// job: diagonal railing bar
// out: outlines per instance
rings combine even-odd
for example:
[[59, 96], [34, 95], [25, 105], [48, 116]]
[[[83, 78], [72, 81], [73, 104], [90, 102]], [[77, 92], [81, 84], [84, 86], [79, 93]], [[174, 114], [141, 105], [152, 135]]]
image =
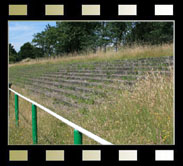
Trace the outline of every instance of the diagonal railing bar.
[[[9, 89], [9, 90], [20, 97], [29, 102], [33, 105], [38, 107], [49, 114], [58, 119], [64, 123], [75, 129], [75, 130], [76, 135], [80, 135], [81, 134], [77, 133], [76, 130], [81, 133], [85, 135], [99, 143], [103, 145], [113, 145], [113, 144], [94, 134], [89, 131], [88, 131], [85, 129], [70, 121], [64, 118], [56, 113], [45, 107], [30, 99], [29, 99], [26, 97], [17, 92], [10, 88]], [[79, 141], [81, 145], [82, 141], [83, 140]], [[76, 142], [78, 142], [77, 140]]]

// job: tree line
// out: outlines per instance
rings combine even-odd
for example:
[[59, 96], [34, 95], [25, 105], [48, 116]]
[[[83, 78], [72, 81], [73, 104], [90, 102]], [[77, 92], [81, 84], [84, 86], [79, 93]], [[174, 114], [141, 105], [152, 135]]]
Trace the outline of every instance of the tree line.
[[19, 52], [16, 51], [11, 43], [9, 45], [9, 62], [16, 62], [26, 58], [50, 57], [51, 56], [61, 56], [73, 53], [87, 54], [87, 53], [91, 52], [95, 53], [98, 49], [106, 52], [107, 47], [113, 47], [117, 52], [119, 48], [125, 45], [141, 44], [139, 45], [148, 44], [152, 45], [173, 42], [173, 22], [56, 22], [56, 26], [47, 25], [43, 31], [36, 34], [34, 34], [32, 42], [24, 43], [21, 47]]

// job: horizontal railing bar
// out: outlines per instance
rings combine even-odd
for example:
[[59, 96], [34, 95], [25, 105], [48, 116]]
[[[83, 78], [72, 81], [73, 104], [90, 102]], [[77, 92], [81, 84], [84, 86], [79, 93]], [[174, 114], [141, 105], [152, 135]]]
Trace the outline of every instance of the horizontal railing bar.
[[109, 142], [90, 132], [83, 128], [66, 119], [59, 115], [47, 108], [37, 103], [30, 99], [29, 99], [22, 95], [10, 88], [9, 89], [9, 90], [16, 94], [20, 97], [33, 104], [40, 108], [46, 112], [60, 120], [66, 124], [82, 133], [90, 138], [103, 145], [111, 145], [113, 144]]

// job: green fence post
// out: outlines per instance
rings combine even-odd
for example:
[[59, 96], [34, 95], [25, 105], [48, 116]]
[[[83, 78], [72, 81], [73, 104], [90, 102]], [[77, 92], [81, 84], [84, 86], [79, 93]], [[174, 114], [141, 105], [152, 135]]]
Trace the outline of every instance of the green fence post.
[[37, 144], [37, 108], [33, 103], [32, 105], [32, 134], [33, 144]]
[[78, 130], [74, 129], [74, 144], [78, 145], [76, 144], [82, 144], [82, 132], [81, 134]]
[[19, 104], [18, 100], [18, 96], [19, 95], [15, 94], [15, 118], [17, 128], [19, 125], [19, 105], [18, 102]]

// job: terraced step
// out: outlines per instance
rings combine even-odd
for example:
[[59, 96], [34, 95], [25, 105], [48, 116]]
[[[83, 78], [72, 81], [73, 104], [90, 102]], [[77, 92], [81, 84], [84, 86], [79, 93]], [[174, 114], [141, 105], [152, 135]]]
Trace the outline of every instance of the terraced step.
[[[128, 60], [116, 60], [108, 62], [107, 61], [101, 62], [82, 63], [78, 63], [70, 64], [69, 67], [83, 68], [87, 68], [89, 66], [90, 68], [95, 67], [104, 67], [108, 66], [110, 67], [114, 66], [112, 67], [119, 66], [125, 66], [127, 67], [132, 65], [135, 66], [145, 65], [146, 66], [152, 66], [163, 65], [168, 66], [173, 65], [173, 56], [167, 56], [169, 57], [164, 57], [156, 58], [158, 57], [152, 58], [144, 58], [138, 59], [132, 60], [134, 59]], [[68, 66], [64, 66], [64, 68], [66, 67]]]
[[[158, 73], [166, 75], [170, 75], [170, 68], [168, 67], [173, 67], [173, 58], [165, 57], [167, 58], [152, 58], [147, 60], [147, 58], [135, 60], [121, 60], [110, 62], [75, 63], [70, 65], [57, 65], [50, 69], [44, 71], [44, 68], [37, 68], [33, 70], [30, 68], [26, 69], [26, 71], [22, 70], [16, 73], [11, 74], [10, 80], [28, 89], [34, 92], [53, 99], [54, 103], [60, 105], [70, 108], [70, 110], [75, 109], [75, 110], [80, 109], [87, 108], [89, 105], [97, 103], [98, 101], [94, 99], [98, 96], [102, 98], [107, 96], [106, 90], [117, 90], [122, 88], [126, 89], [129, 87], [133, 90], [132, 86], [125, 86], [126, 85], [133, 85], [138, 79], [146, 76], [146, 73], [152, 74], [151, 73], [157, 74]], [[123, 88], [122, 86], [121, 83], [125, 83]], [[119, 83], [119, 87], [118, 84], [115, 83]]]
[[66, 73], [64, 74], [69, 73], [91, 73], [96, 74], [94, 73], [101, 74], [122, 74], [126, 75], [127, 73], [132, 74], [138, 74], [138, 71], [134, 71], [128, 72], [130, 71], [124, 71], [112, 70], [108, 71], [104, 70], [68, 70], [70, 71], [66, 70], [61, 70], [55, 74], [61, 74]]
[[[127, 62], [121, 63], [117, 62], [113, 63], [102, 63], [95, 65], [89, 64], [89, 66], [88, 66], [90, 69], [99, 68], [109, 69], [118, 68], [128, 68], [126, 69], [133, 68], [153, 68], [166, 67], [173, 66], [173, 61], [170, 63], [164, 62], [148, 63], [142, 63], [138, 61], [136, 62]], [[87, 65], [85, 67], [79, 66], [81, 67], [73, 66], [68, 66], [68, 68], [87, 68]]]
[[[120, 79], [115, 79], [117, 80], [113, 79], [107, 79], [99, 77], [93, 77], [81, 76], [83, 77], [79, 76], [77, 76], [71, 75], [73, 76], [65, 74], [64, 76], [64, 74], [60, 75], [52, 74], [45, 74], [41, 76], [38, 78], [43, 79], [50, 79], [50, 78], [52, 79], [56, 78], [58, 80], [60, 78], [68, 80], [70, 79], [73, 80], [86, 80], [86, 81], [88, 80], [94, 82], [94, 81], [98, 82], [102, 82], [106, 81], [104, 82], [109, 82], [111, 83], [115, 81], [123, 81]], [[24, 74], [23, 77], [31, 77], [31, 75]]]
[[163, 63], [172, 64], [173, 66], [173, 56], [162, 56], [164, 57], [159, 57], [145, 58], [131, 59], [115, 60], [108, 62], [110, 61], [96, 62], [92, 62], [78, 63], [74, 63], [69, 65], [69, 66], [73, 66], [74, 68], [74, 66], [78, 67], [89, 66], [91, 63], [92, 67], [94, 65], [99, 65], [103, 64], [105, 65], [118, 64], [122, 65], [129, 64], [155, 64], [159, 63], [157, 64]]
[[[86, 80], [81, 80], [83, 81], [79, 80], [75, 80], [67, 79], [69, 80], [65, 79], [57, 78], [58, 79], [46, 77], [42, 78], [41, 76], [39, 79], [52, 81], [52, 82], [56, 81], [60, 83], [63, 82], [70, 84], [77, 84], [87, 86], [92, 86], [99, 87], [101, 86], [109, 88], [115, 88], [113, 85], [109, 84], [109, 85], [105, 83], [91, 82], [90, 82]], [[126, 85], [130, 85], [135, 81], [133, 80], [129, 81], [125, 80], [115, 80], [116, 82], [123, 83]]]
[[[131, 76], [129, 75], [124, 75], [120, 77], [114, 77], [113, 75], [113, 78], [110, 77], [111, 76], [103, 75], [99, 77], [95, 75], [90, 76], [82, 75], [69, 75], [65, 74], [59, 75], [54, 75], [50, 74], [48, 75], [44, 75], [41, 77], [39, 78], [62, 78], [66, 79], [81, 80], [90, 80], [100, 82], [107, 82], [114, 83], [112, 82], [119, 80], [117, 81], [122, 81], [123, 79], [128, 80], [126, 79], [131, 80], [136, 80], [138, 76], [136, 75]], [[108, 78], [112, 78], [110, 79]]]
[[164, 66], [137, 66], [139, 67], [135, 66], [129, 66], [125, 67], [119, 66], [121, 67], [116, 66], [114, 67], [110, 67], [104, 66], [106, 67], [98, 66], [100, 67], [95, 67], [91, 69], [92, 68], [79, 68], [75, 67], [77, 68], [71, 67], [58, 70], [61, 71], [69, 71], [67, 72], [74, 71], [131, 71], [146, 70], [144, 71], [149, 70], [168, 70], [168, 67]]
[[159, 64], [160, 63], [156, 64], [143, 64], [145, 65], [139, 64], [101, 64], [103, 63], [96, 65], [89, 64], [89, 66], [82, 66], [78, 67], [77, 65], [75, 66], [64, 66], [66, 67], [61, 66], [58, 70], [59, 71], [68, 70], [66, 71], [75, 70], [105, 70], [126, 70], [124, 71], [133, 70], [137, 70], [141, 69], [146, 70], [167, 70], [168, 67], [173, 66], [167, 63]]
[[25, 85], [24, 83], [20, 82], [16, 82], [16, 85], [23, 87], [21, 86], [25, 86], [26, 89], [33, 92], [34, 93], [42, 95], [45, 97], [53, 98], [53, 100], [55, 100], [53, 104], [56, 105], [54, 104], [58, 104], [59, 106], [61, 105], [62, 110], [63, 108], [67, 110], [71, 110], [72, 107], [72, 110], [80, 108], [82, 108], [81, 104], [77, 104], [69, 101], [68, 100], [65, 96], [63, 97], [59, 96], [61, 95], [54, 94], [48, 91], [45, 91], [43, 88], [42, 90], [39, 88], [33, 87], [29, 85]]
[[104, 92], [100, 90], [97, 89], [96, 91], [96, 89], [83, 87], [72, 85], [74, 84], [70, 85], [66, 84], [57, 82], [55, 81], [46, 81], [42, 79], [39, 79], [27, 78], [27, 81], [26, 82], [30, 84], [30, 82], [28, 81], [36, 82], [41, 84], [52, 85], [56, 87], [61, 87], [59, 88], [64, 87], [65, 87], [73, 90], [86, 92], [88, 93], [92, 93], [100, 95], [104, 95]]
[[132, 75], [116, 74], [105, 74], [89, 73], [82, 73], [72, 72], [64, 73], [60, 74], [60, 73], [58, 74], [54, 72], [55, 73], [50, 73], [44, 74], [41, 76], [50, 77], [57, 77], [55, 78], [63, 76], [75, 77], [73, 76], [80, 77], [78, 76], [83, 77], [89, 77], [93, 78], [93, 77], [108, 78], [116, 78], [120, 79], [124, 77], [129, 77], [127, 76], [131, 77], [135, 77], [133, 78], [140, 76], [140, 74], [138, 75]]
[[66, 89], [57, 88], [54, 86], [52, 86], [48, 85], [50, 86], [43, 84], [33, 83], [30, 85], [33, 85], [37, 87], [49, 89], [49, 90], [59, 93], [71, 96], [71, 95], [76, 97], [79, 98], [83, 99], [84, 100], [90, 100], [90, 97], [87, 96], [82, 93], [79, 93], [75, 91]]
[[15, 82], [21, 82], [23, 86], [24, 85], [31, 85], [33, 81], [34, 82], [35, 82], [45, 85], [50, 85], [48, 86], [52, 85], [57, 88], [60, 87], [60, 88], [69, 89], [73, 90], [77, 92], [82, 92], [91, 94], [95, 94], [103, 96], [105, 96], [105, 93], [102, 91], [98, 89], [97, 90], [95, 89], [83, 87], [71, 85], [66, 84], [62, 83], [63, 84], [58, 83], [41, 80], [37, 80], [33, 79], [31, 80], [27, 78], [26, 80], [22, 81], [19, 80]]
[[[27, 81], [23, 81], [28, 85], [33, 82], [42, 84], [45, 86], [52, 86], [58, 88], [60, 86], [67, 90], [62, 89], [61, 93], [68, 94], [75, 91], [78, 91], [78, 94], [81, 95], [79, 92], [90, 93], [96, 93], [96, 88], [100, 87], [111, 88], [116, 88], [112, 83], [116, 81], [131, 85], [134, 81], [131, 81], [143, 76], [146, 73], [158, 73], [168, 75], [170, 74], [169, 67], [171, 65], [173, 65], [173, 57], [161, 57], [159, 58], [144, 58], [133, 60], [119, 60], [108, 62], [103, 62], [81, 63], [74, 63], [70, 65], [57, 65], [49, 71], [45, 72], [42, 67], [36, 68], [35, 70], [31, 70], [31, 68], [27, 68], [26, 71], [19, 70], [21, 71], [11, 75], [10, 80], [16, 80], [16, 77], [20, 77], [20, 79], [27, 79]], [[39, 71], [39, 69], [43, 71]], [[153, 71], [148, 71], [151, 70]], [[97, 92], [98, 94], [98, 89]]]
[[[47, 73], [49, 74], [51, 72], [57, 74], [63, 74], [63, 73], [68, 75], [77, 74], [80, 76], [86, 73], [86, 75], [84, 76], [90, 77], [92, 73], [92, 75], [97, 73], [99, 75], [95, 75], [101, 77], [102, 74], [108, 76], [105, 78], [109, 78], [109, 75], [111, 75], [110, 78], [118, 78], [120, 74], [123, 75], [139, 75], [148, 68], [152, 69], [153, 67], [154, 66], [150, 67], [150, 65], [155, 65], [154, 70], [156, 68], [160, 70], [160, 68], [162, 68], [161, 70], [168, 71], [167, 65], [173, 64], [173, 56], [171, 57], [151, 58], [143, 58], [136, 60], [119, 60], [108, 62], [102, 62], [82, 63], [74, 63], [70, 65], [60, 65], [55, 65], [57, 66], [53, 68], [56, 70], [54, 71], [59, 71], [59, 66], [60, 68], [60, 72], [59, 72], [53, 72], [54, 70], [53, 70]], [[17, 75], [21, 75], [21, 77], [25, 73], [31, 74], [31, 77], [38, 77], [44, 73], [46, 72], [44, 71], [43, 70], [45, 68], [40, 67], [37, 69], [38, 68], [34, 69], [29, 68], [25, 71], [19, 70], [21, 71], [15, 74]], [[146, 65], [146, 67], [144, 68], [139, 69], [140, 67], [144, 67], [141, 65]], [[10, 77], [13, 78], [13, 74], [12, 76], [10, 72]], [[165, 65], [163, 67], [159, 66], [161, 65]], [[38, 69], [42, 70], [41, 72]], [[134, 69], [138, 68], [138, 70]]]
[[67, 97], [64, 95], [59, 94], [53, 91], [49, 91], [42, 88], [29, 87], [29, 91], [30, 90], [36, 93], [39, 93], [45, 96], [50, 97], [63, 104], [71, 107], [77, 108], [81, 108], [86, 107], [86, 105], [79, 103], [75, 100], [70, 99], [72, 98]]
[[[120, 75], [118, 74], [125, 75], [130, 75], [128, 74], [133, 75], [145, 74], [147, 72], [157, 72], [155, 71], [148, 71], [144, 70], [140, 69], [142, 70], [138, 70], [134, 71], [136, 70], [130, 70], [132, 71], [126, 70], [127, 71], [123, 70], [108, 70], [110, 71], [102, 70], [68, 70], [70, 71], [64, 70], [60, 71], [55, 74], [60, 74], [75, 73], [81, 73], [79, 74], [84, 73], [91, 73], [95, 74], [93, 73], [101, 74], [105, 74], [109, 75], [111, 74], [115, 74]], [[160, 70], [163, 72], [170, 71], [168, 70]]]
[[173, 56], [164, 56], [162, 57], [157, 57], [145, 58], [131, 59], [116, 60], [112, 61], [118, 63], [119, 63], [123, 62], [122, 63], [124, 62], [125, 63], [129, 62], [138, 63], [138, 62], [143, 63], [147, 62], [150, 63], [163, 63], [168, 62], [166, 63], [174, 61], [173, 60]]
[[[87, 81], [92, 82], [90, 81], [95, 82], [93, 81], [100, 82], [106, 82], [113, 83], [114, 81], [123, 82], [124, 82], [122, 79], [122, 77], [117, 79], [111, 79], [98, 77], [94, 77], [80, 76], [71, 76], [63, 75], [59, 75], [59, 77], [57, 76], [51, 75], [49, 76], [44, 76], [38, 77], [42, 79], [42, 78], [45, 79], [56, 78], [58, 80], [60, 78], [68, 80], [78, 80]], [[131, 78], [131, 80], [136, 80], [132, 78], [137, 78], [137, 76], [134, 77], [126, 76], [126, 78]], [[125, 79], [125, 76], [124, 77]]]

